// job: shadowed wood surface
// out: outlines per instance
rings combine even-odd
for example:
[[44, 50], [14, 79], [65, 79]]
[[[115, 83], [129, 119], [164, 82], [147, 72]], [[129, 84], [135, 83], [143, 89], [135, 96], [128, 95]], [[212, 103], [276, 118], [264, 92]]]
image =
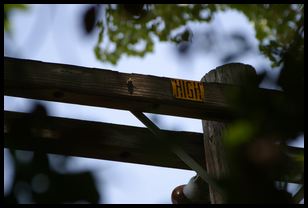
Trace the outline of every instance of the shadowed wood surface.
[[[204, 145], [206, 161], [206, 165], [209, 175], [218, 180], [223, 178], [228, 175], [229, 169], [226, 158], [225, 150], [222, 139], [222, 135], [228, 123], [223, 122], [203, 120], [202, 122], [204, 134]], [[237, 84], [239, 85], [247, 80], [247, 76], [257, 76], [254, 68], [249, 65], [242, 64], [238, 63], [232, 63], [221, 66], [207, 73], [202, 79], [203, 82], [216, 82], [226, 84]], [[209, 187], [210, 193], [211, 204], [221, 204], [225, 203], [225, 199], [224, 195], [211, 186]]]
[[[172, 91], [172, 79], [169, 78], [146, 75], [122, 73], [110, 70], [90, 68], [61, 64], [47, 63], [36, 61], [4, 57], [4, 94], [10, 96], [77, 104], [110, 108], [142, 112], [154, 113], [211, 120], [227, 120], [233, 117], [229, 108], [225, 96], [226, 91], [232, 89], [236, 90], [239, 87], [215, 83], [202, 83], [204, 86], [204, 95], [203, 102], [190, 100], [177, 99]], [[277, 91], [265, 90], [261, 91], [277, 94]]]
[[[191, 169], [174, 154], [161, 145], [148, 129], [144, 128], [89, 121], [47, 116], [45, 117], [37, 118], [28, 113], [23, 113], [4, 111], [4, 147], [15, 149], [35, 151], [73, 156], [101, 159], [166, 167], [184, 169], [190, 170]], [[169, 141], [178, 145], [202, 166], [205, 168], [205, 156], [203, 144], [203, 134], [191, 132], [173, 131], [168, 131], [162, 130], [162, 132]], [[300, 154], [303, 154], [303, 148], [287, 147], [286, 151], [291, 157], [295, 157]], [[285, 180], [295, 183], [303, 183], [303, 174], [300, 170], [297, 174]]]
[[[185, 169], [190, 169], [186, 164], [179, 159], [176, 155], [159, 144], [150, 131], [146, 128], [119, 125], [88, 121], [46, 116], [38, 119], [27, 113], [21, 113], [4, 111], [4, 147], [26, 150], [38, 150], [43, 152], [67, 155], [126, 162], [167, 167]], [[170, 142], [178, 145], [194, 159], [200, 164], [204, 164], [204, 152], [203, 147], [202, 134], [198, 133], [187, 132], [167, 131], [161, 131]]]

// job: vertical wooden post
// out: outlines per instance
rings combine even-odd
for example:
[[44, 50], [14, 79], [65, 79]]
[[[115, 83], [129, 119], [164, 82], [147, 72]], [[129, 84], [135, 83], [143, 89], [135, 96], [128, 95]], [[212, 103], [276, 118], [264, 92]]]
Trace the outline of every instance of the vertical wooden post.
[[[214, 179], [219, 179], [227, 175], [229, 167], [226, 161], [225, 155], [225, 151], [222, 140], [222, 134], [227, 124], [225, 122], [221, 122], [202, 120], [203, 129], [204, 133], [204, 144], [207, 170], [209, 174]], [[239, 85], [247, 80], [247, 76], [256, 76], [255, 70], [252, 66], [239, 63], [233, 63], [229, 64], [223, 65], [207, 73], [202, 79], [203, 82], [214, 82], [219, 83]], [[212, 204], [221, 204], [226, 202], [222, 194], [210, 186], [210, 199]], [[205, 86], [205, 94], [206, 92], [206, 88]]]

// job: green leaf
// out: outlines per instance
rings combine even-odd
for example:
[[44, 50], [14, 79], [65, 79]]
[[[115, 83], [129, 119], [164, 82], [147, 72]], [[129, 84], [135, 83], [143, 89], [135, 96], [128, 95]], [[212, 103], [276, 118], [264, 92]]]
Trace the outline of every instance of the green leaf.
[[5, 32], [9, 32], [9, 34], [11, 29], [10, 14], [14, 11], [19, 11], [17, 10], [25, 11], [29, 9], [28, 5], [22, 4], [4, 4], [4, 30]]
[[236, 121], [238, 122], [234, 123], [227, 128], [224, 134], [224, 141], [225, 145], [229, 148], [234, 148], [244, 143], [249, 141], [252, 138], [255, 131], [255, 129], [252, 124], [247, 121]]
[[[187, 32], [182, 33], [182, 36], [177, 37], [171, 36], [172, 32], [176, 29], [187, 26], [188, 22], [210, 22], [215, 14], [220, 11], [231, 10], [235, 10], [240, 12], [246, 16], [256, 30], [256, 38], [260, 41], [259, 46], [261, 52], [271, 60], [273, 66], [277, 66], [281, 64], [281, 59], [275, 52], [275, 44], [266, 44], [263, 40], [271, 40], [277, 44], [286, 46], [293, 40], [297, 30], [294, 25], [299, 26], [303, 21], [304, 15], [304, 6], [299, 5], [297, 9], [294, 9], [294, 5], [287, 4], [285, 5], [263, 4], [212, 4], [208, 5], [204, 4], [200, 4], [182, 5], [156, 4], [147, 6], [147, 10], [142, 9], [141, 5], [119, 6], [106, 5], [106, 16], [107, 24], [106, 29], [111, 43], [116, 43], [120, 42], [124, 47], [119, 47], [120, 51], [117, 48], [118, 58], [124, 55], [138, 56], [142, 56], [153, 51], [155, 46], [147, 43], [152, 42], [156, 36], [161, 42], [168, 41], [178, 44], [179, 42], [191, 39], [191, 33]], [[127, 48], [128, 45], [135, 44], [142, 39], [146, 41], [148, 46], [143, 53], [133, 52]], [[138, 14], [141, 18], [126, 17], [133, 12]], [[102, 42], [102, 29], [98, 39], [98, 43]], [[117, 34], [123, 34], [124, 38], [120, 40]], [[113, 58], [112, 63], [117, 63], [117, 59]], [[298, 20], [298, 14], [302, 16]], [[203, 12], [209, 14], [204, 16]], [[109, 58], [106, 58], [106, 61], [110, 61]], [[102, 27], [102, 22], [98, 25]], [[293, 28], [289, 26], [293, 24]]]

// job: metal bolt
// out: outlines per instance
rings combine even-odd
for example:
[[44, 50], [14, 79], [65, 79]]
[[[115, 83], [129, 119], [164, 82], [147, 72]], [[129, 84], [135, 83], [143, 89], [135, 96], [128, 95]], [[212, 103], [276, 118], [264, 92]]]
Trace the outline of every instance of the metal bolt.
[[127, 81], [128, 92], [131, 94], [133, 93], [135, 86], [134, 88], [133, 82], [131, 78], [130, 77]]

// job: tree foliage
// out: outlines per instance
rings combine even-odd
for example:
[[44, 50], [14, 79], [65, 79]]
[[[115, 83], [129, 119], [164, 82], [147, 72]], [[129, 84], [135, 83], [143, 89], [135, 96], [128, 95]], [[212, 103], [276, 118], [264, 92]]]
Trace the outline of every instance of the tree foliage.
[[[209, 24], [219, 11], [235, 10], [244, 14], [255, 28], [256, 37], [259, 41], [259, 48], [262, 53], [271, 60], [273, 66], [279, 66], [281, 71], [277, 80], [271, 81], [283, 90], [283, 96], [274, 97], [269, 94], [262, 94], [257, 89], [266, 74], [260, 74], [253, 80], [248, 79], [246, 87], [236, 93], [230, 91], [228, 99], [233, 109], [235, 119], [224, 133], [224, 138], [230, 171], [229, 177], [218, 181], [225, 191], [229, 203], [290, 203], [294, 202], [285, 187], [279, 189], [275, 184], [277, 177], [283, 182], [299, 172], [304, 173], [304, 153], [291, 156], [286, 153], [287, 144], [295, 138], [304, 133], [304, 5], [278, 4], [273, 5], [267, 4], [249, 4], [241, 5], [233, 4], [175, 5], [143, 4], [124, 4], [120, 5], [96, 5], [88, 7], [83, 16], [83, 27], [87, 35], [94, 31], [96, 25], [99, 30], [98, 39], [94, 49], [96, 59], [116, 65], [123, 56], [143, 57], [155, 50], [155, 41], [175, 43], [181, 53], [186, 53], [191, 43], [195, 41], [194, 33], [189, 24], [193, 22]], [[51, 189], [38, 194], [30, 190], [34, 197], [33, 201], [45, 203], [51, 201], [60, 203], [70, 201], [85, 200], [97, 204], [98, 196], [93, 179], [88, 172], [75, 175], [70, 174], [62, 175], [48, 169], [48, 161], [45, 154], [36, 154], [31, 164], [25, 165], [19, 164], [12, 151], [18, 174], [16, 175], [13, 187], [17, 190], [18, 181], [29, 183], [37, 173], [36, 169], [41, 171], [52, 180], [52, 188], [63, 190], [61, 197]], [[67, 194], [69, 190], [63, 188], [62, 178], [71, 178], [73, 183], [77, 183], [86, 189], [80, 191], [78, 196]], [[27, 8], [22, 5], [4, 5], [4, 28], [6, 32], [10, 31], [10, 14], [15, 10]], [[34, 119], [16, 124], [19, 128], [15, 136], [20, 137], [27, 136], [28, 129], [24, 124], [35, 121], [36, 110], [34, 110]], [[233, 34], [232, 38], [238, 41], [242, 54], [250, 48], [244, 37], [238, 34]], [[18, 195], [12, 191], [5, 199], [5, 203], [16, 203]], [[234, 60], [235, 54], [230, 54], [222, 59], [224, 63]], [[211, 42], [211, 36], [210, 32], [204, 38], [203, 42]], [[200, 44], [201, 48], [208, 44]], [[305, 177], [301, 176], [302, 183]]]
[[[33, 157], [28, 161], [22, 158], [27, 154], [18, 152], [19, 150], [9, 149], [12, 157], [15, 173], [13, 177], [13, 182], [10, 192], [4, 196], [4, 203], [9, 204], [24, 203], [28, 204], [37, 203], [43, 204], [50, 203], [98, 203], [100, 198], [95, 179], [90, 171], [84, 171], [76, 173], [72, 173], [65, 171], [69, 158], [65, 156], [58, 158], [58, 166], [62, 171], [55, 170], [50, 164], [54, 158], [51, 154], [49, 158], [45, 151], [37, 150], [33, 152]], [[39, 104], [34, 107], [34, 108], [29, 117], [23, 117], [19, 119], [16, 119], [12, 125], [12, 136], [4, 139], [10, 142], [15, 140], [14, 138], [22, 139], [28, 137], [33, 137], [34, 140], [39, 142], [40, 139], [39, 134], [33, 134], [34, 129], [33, 126], [40, 128], [47, 128], [51, 125], [46, 121], [47, 115], [47, 110], [43, 105]]]
[[227, 4], [206, 4], [172, 5], [166, 4], [162, 5], [158, 4], [130, 4], [128, 5], [106, 5], [97, 8], [103, 10], [103, 17], [98, 19], [97, 25], [100, 31], [97, 43], [94, 50], [97, 58], [102, 61], [116, 64], [122, 56], [138, 56], [142, 57], [154, 51], [154, 40], [165, 41], [180, 45], [185, 48], [184, 44], [193, 40], [193, 32], [189, 27], [189, 23], [194, 22], [209, 23], [217, 12], [231, 9], [236, 10], [244, 14], [254, 26], [256, 33], [256, 37], [260, 42], [259, 47], [261, 52], [269, 58], [275, 67], [281, 64], [281, 56], [283, 52], [287, 50], [295, 36], [295, 33], [303, 33], [304, 5], [278, 4], [262, 4], [229, 5]]
[[[233, 203], [293, 203], [293, 199], [286, 189], [286, 185], [282, 188], [276, 187], [277, 176], [282, 183], [299, 172], [303, 172], [303, 153], [291, 158], [286, 152], [287, 143], [300, 135], [304, 133], [304, 58], [304, 5], [278, 4], [266, 4], [260, 5], [251, 4], [239, 5], [233, 4], [205, 5], [107, 5], [103, 7], [103, 18], [98, 24], [100, 33], [95, 50], [96, 57], [102, 61], [116, 64], [122, 56], [143, 56], [154, 51], [154, 40], [176, 44], [181, 52], [186, 52], [189, 46], [194, 40], [194, 31], [189, 27], [190, 22], [210, 23], [218, 11], [235, 10], [244, 14], [254, 27], [257, 40], [259, 41], [259, 49], [272, 63], [272, 67], [281, 67], [281, 72], [277, 81], [272, 80], [272, 84], [279, 86], [284, 90], [284, 96], [276, 98], [269, 95], [261, 94], [257, 88], [266, 75], [262, 73], [252, 80], [247, 79], [247, 86], [237, 94], [230, 92], [229, 100], [236, 118], [229, 126], [224, 135], [224, 139], [230, 167], [230, 172], [229, 176], [218, 181], [225, 192], [226, 202]], [[234, 60], [237, 55], [241, 55], [250, 48], [243, 36], [239, 34], [233, 34], [232, 38], [242, 44], [241, 51], [236, 54], [230, 54], [222, 59], [224, 63]], [[203, 41], [208, 41], [206, 36]]]
[[9, 32], [11, 31], [10, 18], [10, 14], [15, 11], [18, 10], [22, 11], [26, 11], [28, 8], [28, 6], [23, 4], [4, 4], [4, 30], [5, 32]]

